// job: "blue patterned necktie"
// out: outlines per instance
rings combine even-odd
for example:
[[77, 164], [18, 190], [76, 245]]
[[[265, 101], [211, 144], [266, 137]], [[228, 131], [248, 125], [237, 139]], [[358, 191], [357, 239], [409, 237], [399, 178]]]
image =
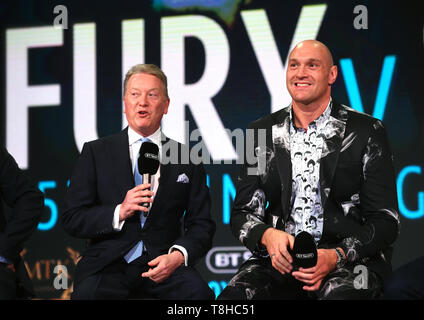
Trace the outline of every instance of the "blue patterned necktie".
[[[128, 262], [126, 263], [130, 263], [142, 255], [143, 249], [143, 242], [141, 239], [124, 257], [124, 259]], [[139, 152], [136, 160], [135, 158], [135, 165], [134, 176], [135, 184], [136, 186], [142, 184], [143, 180], [143, 178], [138, 169], [138, 160]], [[143, 212], [139, 212], [141, 225], [142, 229], [147, 218], [141, 213]], [[143, 138], [139, 140], [141, 140], [141, 144], [144, 142], [150, 142], [151, 140], [147, 138]]]

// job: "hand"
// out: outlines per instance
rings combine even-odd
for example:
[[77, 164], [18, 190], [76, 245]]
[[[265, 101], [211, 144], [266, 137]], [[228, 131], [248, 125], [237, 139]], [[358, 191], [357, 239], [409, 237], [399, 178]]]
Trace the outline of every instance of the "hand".
[[132, 216], [135, 212], [139, 211], [148, 212], [149, 208], [144, 207], [139, 204], [146, 202], [152, 203], [153, 201], [152, 197], [155, 193], [147, 189], [152, 185], [147, 183], [139, 185], [132, 189], [128, 191], [124, 200], [121, 205], [119, 215], [119, 220], [120, 222]]
[[271, 258], [272, 266], [282, 274], [290, 273], [292, 269], [292, 265], [293, 260], [287, 249], [288, 245], [293, 250], [294, 241], [294, 237], [286, 232], [282, 231], [272, 228], [268, 228], [264, 233], [261, 239], [261, 243], [266, 246], [268, 252]]
[[157, 257], [149, 262], [148, 265], [152, 267], [146, 272], [142, 273], [141, 277], [149, 278], [156, 283], [160, 283], [166, 279], [184, 262], [184, 256], [180, 251], [176, 250], [168, 254], [162, 255]]
[[317, 251], [318, 257], [316, 266], [308, 269], [300, 268], [296, 271], [291, 274], [298, 280], [303, 282], [308, 285], [302, 288], [307, 291], [315, 291], [319, 289], [322, 281], [329, 273], [335, 269], [337, 260], [337, 254], [334, 249], [318, 249]]

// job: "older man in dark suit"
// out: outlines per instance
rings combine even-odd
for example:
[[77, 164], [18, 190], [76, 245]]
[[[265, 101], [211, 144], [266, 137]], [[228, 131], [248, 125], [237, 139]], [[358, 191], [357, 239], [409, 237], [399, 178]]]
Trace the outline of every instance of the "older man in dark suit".
[[[394, 171], [392, 165], [392, 157], [383, 124], [378, 120], [338, 103], [331, 98], [331, 87], [337, 76], [337, 68], [327, 47], [319, 41], [309, 40], [298, 44], [289, 55], [286, 84], [292, 99], [291, 105], [252, 123], [249, 128], [255, 131], [257, 136], [266, 131], [265, 145], [258, 144], [259, 139], [255, 140], [253, 147], [257, 155], [267, 155], [258, 159], [258, 164], [246, 164], [241, 171], [231, 217], [232, 231], [253, 254], [252, 258], [245, 262], [221, 294], [219, 299], [361, 299], [379, 297], [385, 280], [391, 271], [392, 245], [398, 234], [398, 219]], [[294, 237], [302, 231], [307, 231], [312, 235], [318, 248], [318, 261], [314, 268], [294, 270], [289, 249], [293, 249]], [[262, 196], [263, 209], [250, 205], [252, 198], [259, 192]], [[307, 165], [314, 162], [313, 170]]]
[[[1, 201], [0, 206], [0, 299], [30, 298], [34, 296], [33, 288], [25, 267], [24, 263], [19, 254], [25, 241], [28, 239], [35, 230], [43, 212], [44, 202], [43, 195], [22, 170], [20, 170], [16, 162], [3, 146], [0, 146], [0, 197]], [[11, 209], [10, 216], [6, 216], [6, 214], [3, 210], [3, 202]]]
[[[162, 164], [150, 183], [142, 182], [137, 167], [137, 159], [141, 145], [147, 141], [158, 145], [160, 154], [164, 159], [165, 146], [174, 145], [166, 150], [184, 152], [182, 145], [165, 137], [160, 130], [162, 116], [168, 112], [169, 102], [166, 76], [157, 66], [145, 64], [135, 66], [127, 73], [124, 84], [124, 95], [125, 113], [129, 126], [120, 133], [99, 139], [85, 144], [73, 173], [65, 201], [66, 208], [63, 215], [64, 228], [73, 236], [90, 240], [89, 244], [76, 268], [73, 299], [125, 299], [142, 295], [162, 299], [210, 299], [214, 297], [213, 293], [194, 268], [194, 264], [210, 249], [216, 226], [210, 215], [210, 198], [203, 166], [177, 161], [175, 155], [168, 155], [172, 161]], [[140, 203], [151, 203], [148, 209]]]

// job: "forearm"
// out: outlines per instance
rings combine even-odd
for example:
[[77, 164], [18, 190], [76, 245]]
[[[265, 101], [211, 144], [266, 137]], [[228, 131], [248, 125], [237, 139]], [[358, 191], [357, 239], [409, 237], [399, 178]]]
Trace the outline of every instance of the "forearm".
[[0, 254], [10, 260], [14, 260], [18, 259], [19, 252], [24, 243], [31, 235], [34, 231], [40, 219], [43, 212], [44, 202], [43, 194], [41, 192], [18, 166], [16, 162], [6, 149], [0, 146], [0, 192], [2, 200], [13, 210], [7, 220], [7, 222], [3, 228], [0, 237]]
[[209, 191], [209, 189], [206, 184], [206, 174], [202, 165], [196, 165], [192, 174], [190, 174], [190, 189], [184, 217], [184, 232], [174, 243], [174, 245], [183, 247], [187, 252], [188, 257], [185, 263], [188, 265], [194, 265], [199, 258], [203, 257], [212, 246], [213, 237], [217, 226], [211, 217], [211, 201]]
[[376, 219], [370, 219], [361, 227], [359, 231], [344, 239], [337, 245], [343, 249], [348, 263], [355, 263], [359, 262], [365, 258], [369, 258], [373, 257], [393, 244], [398, 234], [398, 226], [396, 220], [389, 218], [380, 217]]
[[248, 218], [249, 213], [244, 210], [238, 210], [233, 208], [230, 221], [231, 229], [234, 236], [245, 246], [252, 252], [257, 251], [261, 245], [261, 240], [263, 235], [268, 228], [272, 227], [262, 221], [253, 221]]
[[231, 213], [230, 225], [234, 236], [239, 239], [241, 243], [247, 247], [250, 251], [255, 252], [261, 251], [264, 247], [260, 243], [262, 237], [265, 231], [272, 226], [264, 222], [265, 218], [265, 207], [266, 199], [263, 191], [257, 184], [257, 179], [250, 177], [248, 179], [240, 182]]
[[62, 216], [64, 229], [72, 236], [85, 239], [92, 239], [116, 232], [113, 226], [114, 213], [116, 206], [114, 205], [99, 205], [88, 208], [86, 207], [79, 207], [66, 210]]
[[10, 218], [2, 233], [0, 241], [0, 253], [6, 258], [15, 262], [19, 257], [19, 253], [25, 243], [35, 231], [43, 212], [44, 203], [42, 193], [37, 190], [31, 190], [24, 193], [14, 204]]
[[348, 262], [356, 262], [364, 258], [370, 258], [378, 254], [383, 250], [391, 246], [398, 236], [399, 228], [399, 221], [396, 197], [397, 197], [394, 171], [392, 161], [392, 155], [385, 130], [381, 122], [377, 120], [371, 128], [367, 144], [362, 157], [362, 162], [363, 182], [361, 186], [359, 194], [360, 208], [360, 214], [364, 221], [361, 227], [357, 229], [355, 233], [345, 239], [340, 243], [340, 247], [345, 251]]
[[213, 235], [214, 235], [216, 228], [215, 224], [212, 219], [198, 218], [192, 223], [185, 221], [184, 226], [185, 231], [174, 243], [172, 248], [177, 248], [181, 247], [185, 249], [187, 253], [186, 265], [192, 265], [194, 264], [209, 251], [212, 246]]

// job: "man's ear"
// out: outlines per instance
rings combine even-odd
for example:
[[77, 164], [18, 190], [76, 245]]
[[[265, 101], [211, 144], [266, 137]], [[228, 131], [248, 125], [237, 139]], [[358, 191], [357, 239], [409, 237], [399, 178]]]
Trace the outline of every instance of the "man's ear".
[[328, 81], [329, 85], [331, 85], [336, 81], [338, 73], [338, 69], [336, 65], [334, 65], [330, 67], [330, 69]]
[[168, 97], [166, 104], [166, 108], [165, 106], [163, 114], [167, 114], [168, 113], [169, 103], [170, 105], [170, 100]]

